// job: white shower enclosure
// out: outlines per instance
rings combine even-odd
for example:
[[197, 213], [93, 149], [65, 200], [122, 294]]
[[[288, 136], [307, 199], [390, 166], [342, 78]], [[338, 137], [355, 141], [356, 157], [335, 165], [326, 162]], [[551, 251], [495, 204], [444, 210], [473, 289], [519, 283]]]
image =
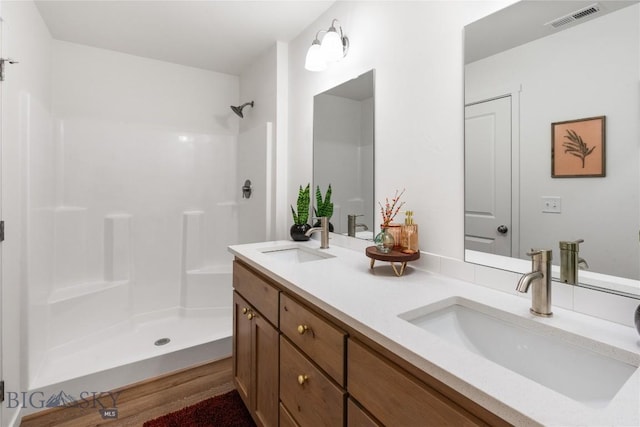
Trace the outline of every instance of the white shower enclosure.
[[[239, 134], [237, 116], [228, 108], [238, 102], [238, 77], [59, 41], [53, 41], [52, 106], [48, 121], [53, 128], [50, 138], [41, 138], [38, 143], [24, 140], [28, 235], [27, 350], [29, 389], [45, 389], [75, 378], [77, 391], [83, 389], [82, 378], [100, 371], [111, 373], [102, 389], [122, 385], [113, 373], [117, 367], [214, 342], [222, 343], [214, 353], [208, 348], [204, 355], [174, 357], [188, 364], [230, 354], [231, 316], [231, 256], [226, 249], [229, 244], [266, 239], [270, 210], [272, 124], [266, 123]], [[34, 121], [34, 109], [27, 104], [20, 114], [27, 129], [48, 120]], [[241, 185], [248, 173], [253, 184], [253, 198], [242, 199]], [[129, 368], [124, 384], [138, 380]], [[153, 345], [160, 338], [171, 339], [165, 346]], [[137, 369], [143, 375], [156, 375], [162, 372]]]

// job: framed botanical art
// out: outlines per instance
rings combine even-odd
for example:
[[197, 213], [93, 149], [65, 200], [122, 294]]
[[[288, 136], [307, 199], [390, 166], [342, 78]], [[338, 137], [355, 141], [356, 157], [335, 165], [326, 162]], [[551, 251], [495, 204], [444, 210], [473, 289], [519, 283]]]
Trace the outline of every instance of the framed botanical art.
[[599, 116], [575, 120], [552, 123], [552, 178], [575, 177], [605, 177], [605, 116]]

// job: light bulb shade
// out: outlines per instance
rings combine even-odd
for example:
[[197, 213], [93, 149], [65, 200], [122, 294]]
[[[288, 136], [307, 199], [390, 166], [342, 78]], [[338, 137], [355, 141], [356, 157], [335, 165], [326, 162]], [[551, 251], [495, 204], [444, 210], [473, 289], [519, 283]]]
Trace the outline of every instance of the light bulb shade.
[[333, 26], [332, 26], [322, 39], [321, 48], [322, 55], [323, 55], [326, 62], [333, 62], [341, 60], [343, 57], [343, 48], [342, 39]]
[[322, 71], [327, 68], [327, 64], [323, 55], [321, 51], [321, 46], [317, 40], [314, 40], [307, 53], [305, 63], [305, 68], [310, 71]]

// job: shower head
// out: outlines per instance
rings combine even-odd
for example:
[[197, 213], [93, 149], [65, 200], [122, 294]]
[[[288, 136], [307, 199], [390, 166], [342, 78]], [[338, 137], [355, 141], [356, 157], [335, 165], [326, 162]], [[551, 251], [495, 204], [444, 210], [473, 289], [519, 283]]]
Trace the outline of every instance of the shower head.
[[241, 118], [243, 118], [244, 117], [242, 111], [245, 106], [249, 105], [253, 108], [254, 105], [254, 101], [250, 101], [252, 102], [247, 102], [243, 104], [240, 106], [230, 106], [231, 110]]

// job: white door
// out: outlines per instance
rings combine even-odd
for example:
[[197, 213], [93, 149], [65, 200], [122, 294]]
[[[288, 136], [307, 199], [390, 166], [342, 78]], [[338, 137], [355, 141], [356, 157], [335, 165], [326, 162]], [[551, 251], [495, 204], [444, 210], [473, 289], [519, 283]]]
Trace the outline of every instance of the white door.
[[508, 96], [465, 106], [465, 249], [473, 250], [507, 256], [511, 256], [511, 113], [511, 97]]

